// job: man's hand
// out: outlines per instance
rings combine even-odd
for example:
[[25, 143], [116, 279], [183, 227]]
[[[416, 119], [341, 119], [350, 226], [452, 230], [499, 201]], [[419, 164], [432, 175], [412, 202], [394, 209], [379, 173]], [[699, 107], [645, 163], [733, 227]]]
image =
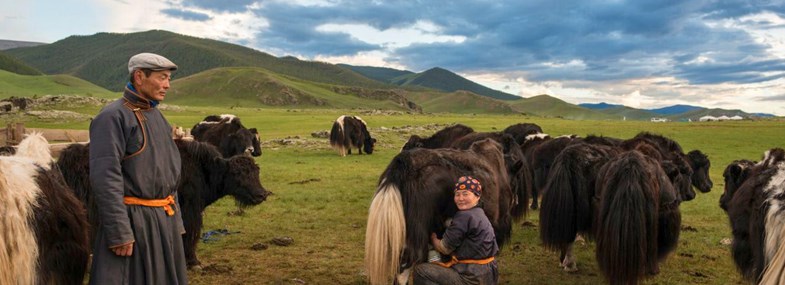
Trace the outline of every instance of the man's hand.
[[116, 255], [121, 256], [131, 256], [133, 252], [133, 242], [131, 242], [131, 243], [110, 248]]

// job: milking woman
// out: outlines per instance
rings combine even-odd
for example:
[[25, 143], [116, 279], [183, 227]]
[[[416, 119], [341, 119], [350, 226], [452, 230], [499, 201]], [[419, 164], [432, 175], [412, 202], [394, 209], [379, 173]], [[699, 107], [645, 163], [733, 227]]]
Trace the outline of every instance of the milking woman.
[[432, 247], [441, 254], [450, 256], [449, 261], [445, 262], [438, 261], [414, 266], [414, 284], [498, 284], [498, 269], [495, 257], [499, 251], [493, 228], [482, 208], [478, 206], [482, 192], [482, 185], [478, 180], [469, 176], [463, 176], [458, 179], [454, 189], [454, 201], [458, 210], [440, 240], [434, 232], [430, 236]]
[[94, 256], [89, 284], [165, 284], [170, 285], [187, 284], [187, 274], [182, 235], [185, 231], [176, 197], [176, 187], [181, 171], [181, 158], [172, 137], [172, 128], [156, 106], [163, 100], [170, 86], [171, 72], [178, 67], [169, 60], [157, 54], [141, 53], [130, 58], [128, 65], [130, 79], [121, 98], [104, 107], [91, 123], [89, 152], [90, 162], [90, 179], [98, 211], [99, 224], [93, 251]]

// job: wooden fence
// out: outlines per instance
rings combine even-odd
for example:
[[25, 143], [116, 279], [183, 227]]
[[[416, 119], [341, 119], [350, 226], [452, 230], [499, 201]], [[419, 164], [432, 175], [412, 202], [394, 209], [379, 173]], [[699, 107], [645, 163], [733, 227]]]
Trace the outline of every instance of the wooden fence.
[[[41, 133], [50, 143], [50, 149], [54, 158], [58, 157], [61, 151], [71, 144], [76, 143], [86, 144], [89, 140], [89, 131], [85, 130], [63, 129], [52, 129], [30, 128], [26, 128], [23, 123], [9, 123], [5, 129], [0, 132], [0, 146], [15, 146], [23, 139], [25, 134], [36, 132]], [[190, 138], [190, 129], [184, 129], [180, 127], [173, 126], [172, 135], [173, 138]]]

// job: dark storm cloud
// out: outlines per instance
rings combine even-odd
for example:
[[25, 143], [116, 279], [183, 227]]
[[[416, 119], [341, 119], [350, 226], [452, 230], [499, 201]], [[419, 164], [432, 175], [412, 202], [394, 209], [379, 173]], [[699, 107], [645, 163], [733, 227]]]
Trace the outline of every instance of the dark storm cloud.
[[173, 17], [191, 21], [205, 21], [210, 19], [210, 16], [206, 14], [190, 11], [181, 10], [177, 9], [165, 9], [160, 12]]
[[[782, 0], [694, 1], [668, 0], [628, 1], [454, 1], [448, 4], [438, 1], [350, 1], [333, 0], [317, 5], [300, 5], [285, 1], [262, 1], [255, 13], [270, 24], [258, 33], [257, 46], [311, 57], [319, 55], [355, 55], [360, 52], [377, 50], [389, 53], [388, 61], [399, 63], [414, 71], [421, 71], [437, 66], [460, 72], [479, 70], [502, 72], [509, 71], [524, 71], [528, 80], [580, 80], [603, 81], [647, 77], [672, 76], [697, 84], [728, 82], [744, 83], [765, 81], [781, 77], [785, 61], [771, 58], [768, 52], [771, 47], [754, 39], [747, 31], [732, 25], [721, 25], [717, 22], [763, 12], [785, 15], [785, 4]], [[369, 25], [379, 30], [394, 28], [410, 28], [419, 21], [430, 22], [441, 28], [439, 35], [462, 36], [467, 39], [460, 43], [449, 42], [419, 43], [394, 50], [360, 41], [348, 32], [320, 32], [317, 27], [327, 24], [352, 24]], [[183, 5], [223, 11], [245, 11], [253, 1], [226, 1], [186, 0]], [[776, 24], [763, 20], [746, 20], [747, 24], [763, 29], [770, 28]]]

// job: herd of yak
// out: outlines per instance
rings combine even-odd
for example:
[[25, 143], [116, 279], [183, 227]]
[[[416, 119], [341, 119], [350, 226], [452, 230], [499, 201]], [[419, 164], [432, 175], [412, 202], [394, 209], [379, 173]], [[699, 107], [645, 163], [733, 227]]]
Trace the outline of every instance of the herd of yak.
[[[523, 123], [510, 126], [501, 132], [476, 132], [470, 127], [458, 124], [439, 131], [427, 138], [412, 136], [390, 163], [379, 179], [379, 185], [370, 206], [366, 232], [365, 256], [366, 270], [371, 284], [407, 283], [413, 265], [427, 261], [430, 232], [443, 233], [446, 221], [458, 211], [452, 200], [452, 187], [457, 178], [464, 175], [476, 176], [483, 184], [482, 207], [493, 226], [500, 246], [510, 239], [513, 220], [526, 214], [529, 200], [531, 209], [539, 209], [540, 237], [545, 248], [559, 253], [561, 265], [566, 272], [578, 270], [572, 244], [581, 236], [596, 241], [596, 263], [609, 284], [638, 284], [642, 278], [659, 273], [659, 265], [677, 245], [681, 226], [680, 204], [696, 198], [694, 187], [705, 194], [714, 186], [709, 177], [710, 160], [699, 149], [685, 153], [677, 142], [661, 135], [643, 132], [630, 139], [623, 139], [590, 135], [584, 138], [573, 136], [550, 137], [536, 124]], [[732, 162], [724, 171], [725, 189], [720, 206], [728, 213], [733, 231], [732, 251], [734, 262], [747, 280], [761, 284], [784, 284], [785, 278], [785, 232], [785, 151], [775, 148], [765, 152], [761, 162], [741, 160]]]
[[[459, 124], [447, 127], [426, 138], [413, 135], [381, 174], [376, 192], [369, 208], [365, 246], [366, 273], [371, 284], [406, 284], [413, 266], [427, 261], [430, 232], [444, 232], [446, 221], [458, 211], [452, 200], [452, 187], [459, 176], [470, 175], [482, 181], [484, 189], [480, 204], [494, 227], [500, 247], [510, 240], [513, 220], [524, 216], [529, 209], [539, 209], [540, 237], [546, 249], [559, 252], [561, 265], [566, 272], [578, 270], [572, 243], [581, 236], [596, 241], [596, 261], [609, 284], [637, 284], [641, 279], [659, 272], [659, 264], [677, 245], [681, 224], [680, 204], [696, 197], [693, 187], [704, 193], [711, 191], [708, 156], [697, 150], [685, 153], [677, 142], [664, 136], [643, 132], [629, 139], [594, 136], [583, 137], [569, 136], [551, 137], [535, 124], [523, 123], [511, 126], [500, 132], [476, 132], [470, 127]], [[30, 134], [17, 147], [15, 153], [0, 158], [0, 284], [81, 284], [87, 268], [93, 229], [99, 224], [89, 180], [89, 154], [87, 145], [74, 144], [65, 149], [54, 163], [47, 140], [40, 134]], [[258, 130], [245, 128], [235, 116], [207, 116], [191, 130], [194, 140], [174, 139], [182, 159], [182, 169], [177, 191], [186, 233], [183, 237], [188, 267], [200, 266], [196, 253], [205, 208], [224, 196], [233, 196], [240, 206], [258, 205], [270, 194], [261, 184], [259, 168], [252, 157], [262, 155]], [[719, 203], [730, 219], [733, 235], [732, 251], [734, 261], [745, 279], [762, 284], [779, 284], [785, 281], [785, 231], [785, 150], [775, 148], [765, 152], [761, 162], [734, 160], [724, 171], [725, 190]], [[376, 140], [369, 134], [365, 121], [355, 116], [341, 116], [333, 124], [329, 142], [343, 157], [356, 147], [359, 153], [372, 154]]]

